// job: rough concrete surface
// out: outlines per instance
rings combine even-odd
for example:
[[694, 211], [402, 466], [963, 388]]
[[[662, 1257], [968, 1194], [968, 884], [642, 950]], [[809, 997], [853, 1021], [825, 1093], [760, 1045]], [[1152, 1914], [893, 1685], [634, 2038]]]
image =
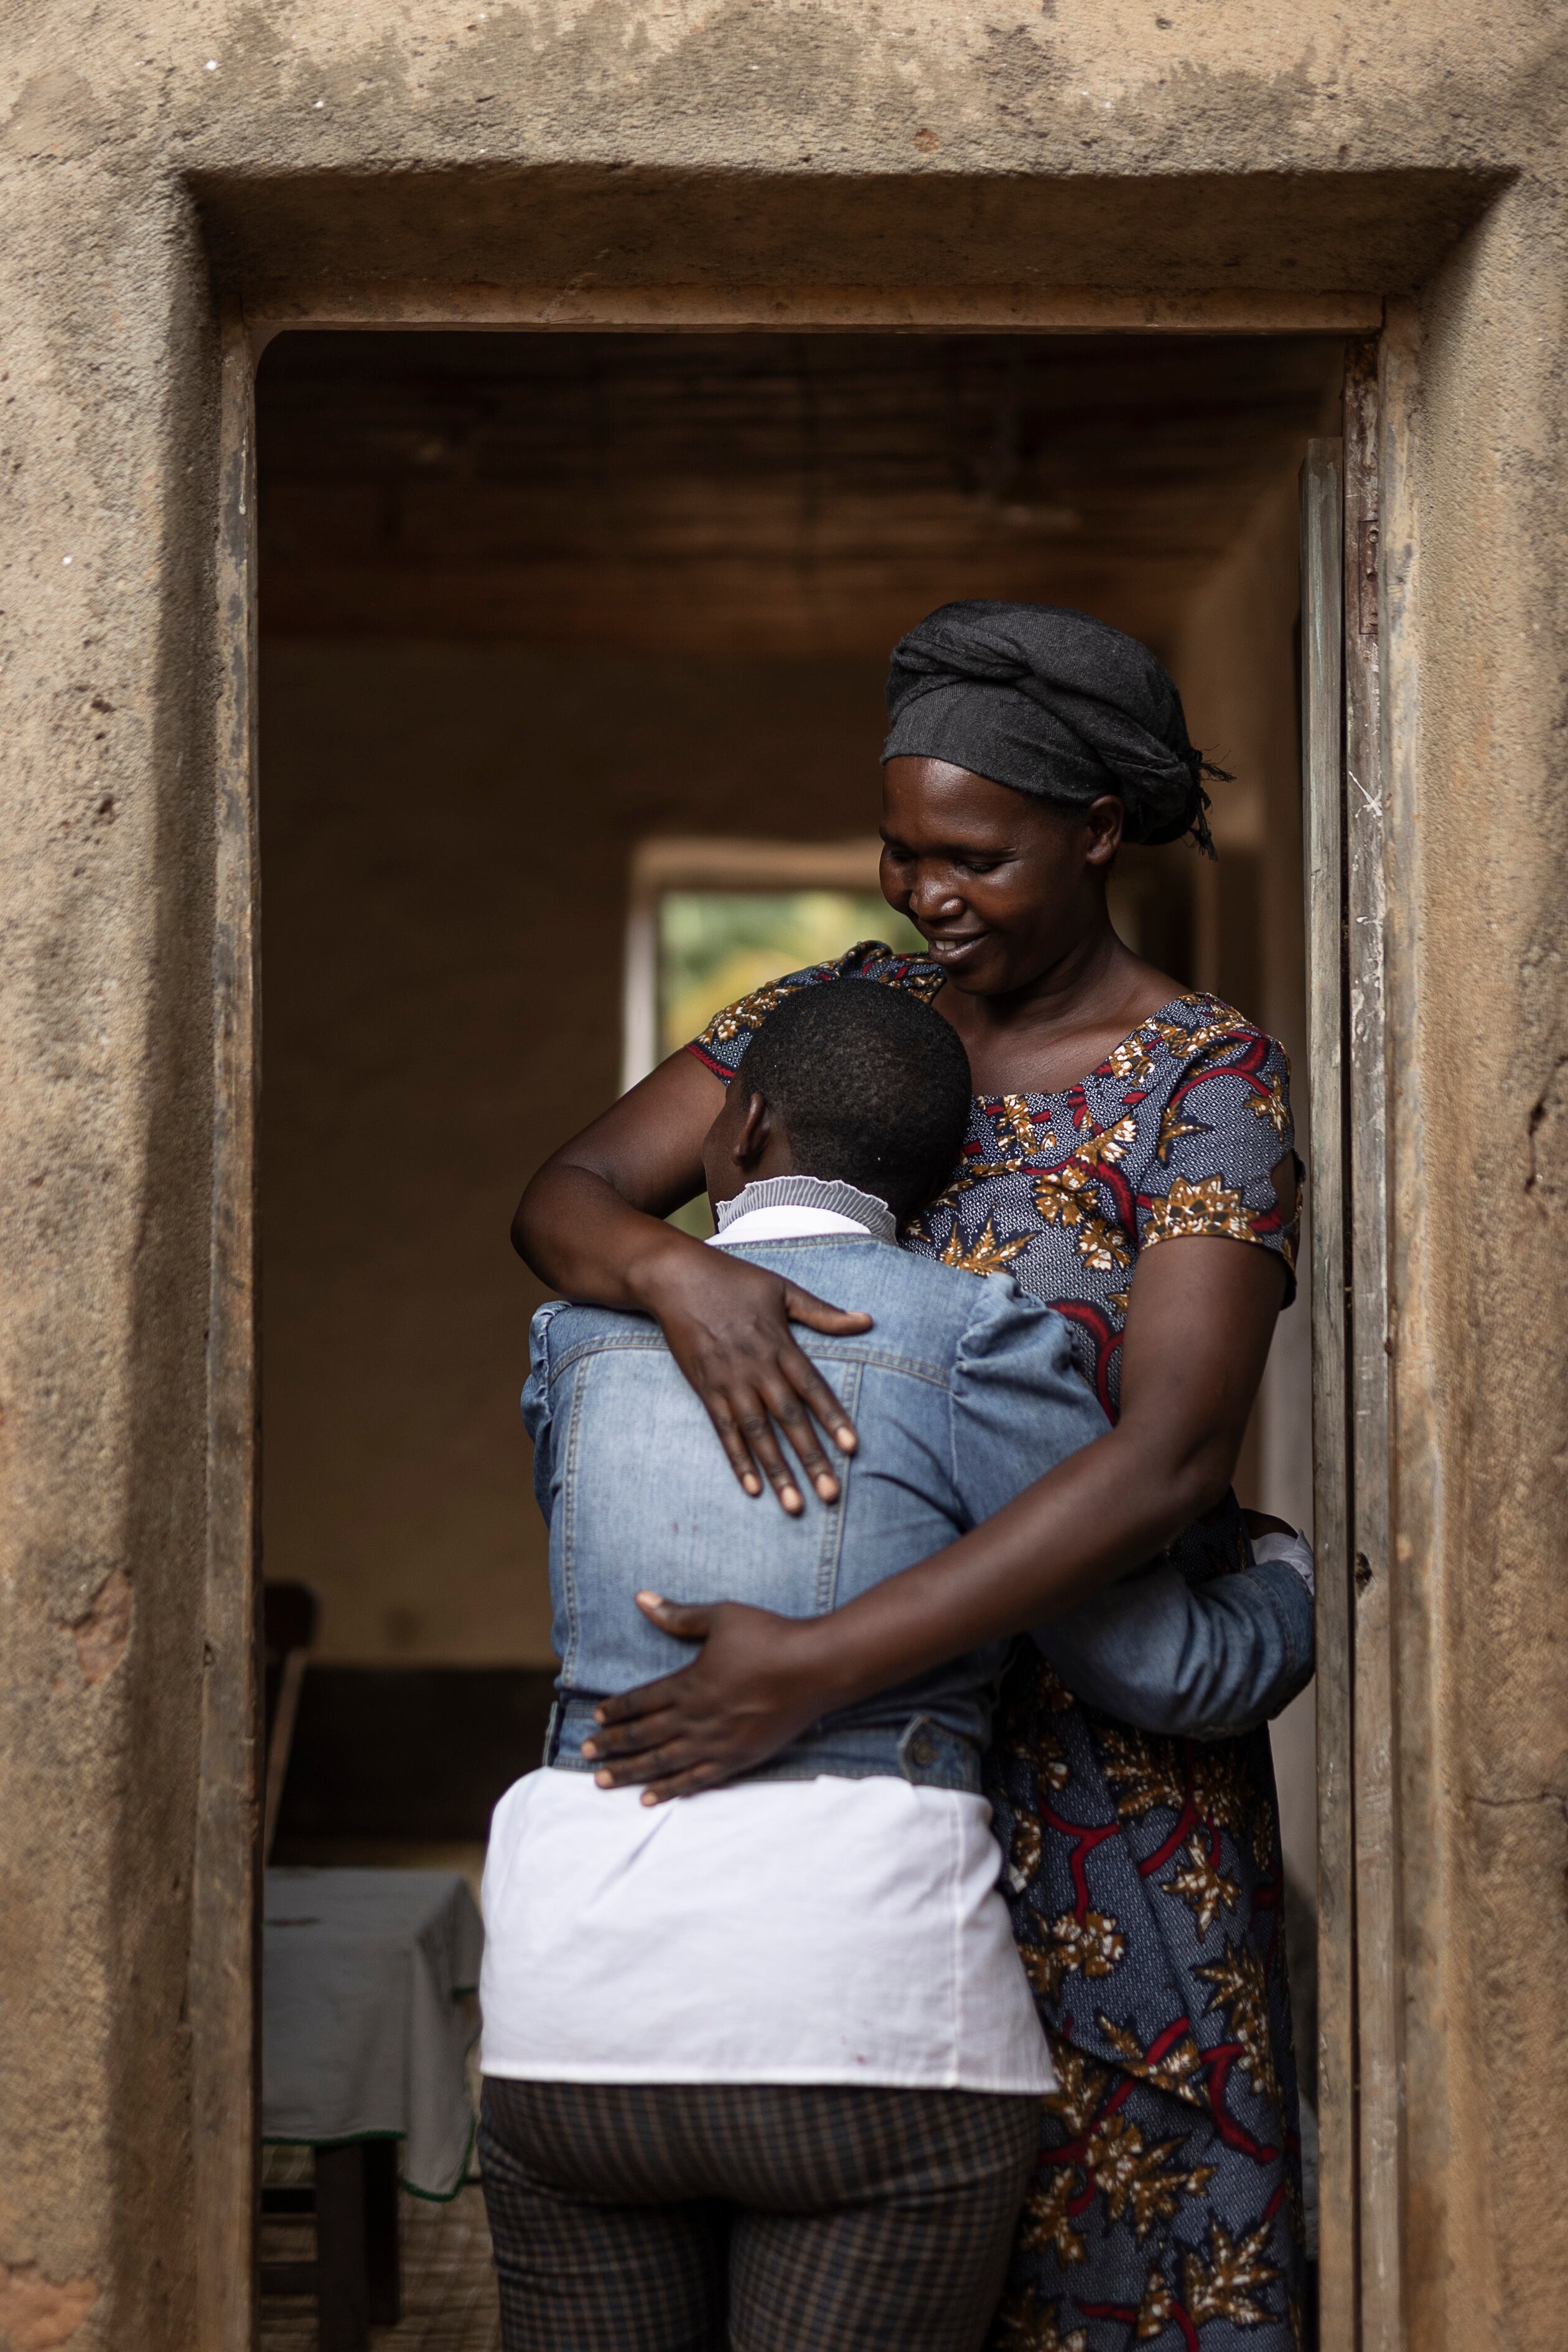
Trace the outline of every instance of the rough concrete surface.
[[1407, 2340], [1426, 2351], [1549, 2352], [1568, 2304], [1568, 2226], [1554, 2154], [1568, 2098], [1568, 1768], [1560, 1551], [1564, 1516], [1563, 1208], [1565, 723], [1564, 23], [1547, 1], [1400, 0], [1384, 7], [1137, 0], [712, 0], [475, 8], [436, 0], [283, 5], [62, 1], [7, 16], [0, 115], [0, 557], [5, 824], [0, 836], [0, 1194], [5, 1235], [0, 1347], [5, 1793], [0, 1812], [0, 2330], [11, 2344], [177, 2347], [195, 2342], [196, 2250], [185, 1977], [200, 1681], [210, 1155], [212, 823], [221, 643], [215, 608], [216, 299], [284, 287], [321, 302], [341, 281], [439, 295], [504, 284], [996, 285], [1410, 290], [1400, 445], [1384, 452], [1396, 901], [1390, 927], [1395, 1101], [1394, 1188], [1406, 2138]]

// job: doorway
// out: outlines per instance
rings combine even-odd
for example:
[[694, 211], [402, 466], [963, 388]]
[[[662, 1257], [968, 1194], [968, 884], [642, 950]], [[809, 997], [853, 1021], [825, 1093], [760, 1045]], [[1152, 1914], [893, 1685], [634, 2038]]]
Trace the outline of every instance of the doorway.
[[[1310, 436], [1337, 427], [1343, 347], [1330, 337], [289, 333], [269, 348], [258, 383], [267, 1081], [261, 1128], [266, 1574], [310, 1588], [321, 1611], [279, 1822], [279, 1857], [468, 1854], [542, 1715], [550, 1676], [544, 1565], [515, 1409], [535, 1287], [507, 1251], [506, 1226], [523, 1174], [615, 1094], [627, 1057], [634, 916], [674, 844], [698, 845], [740, 891], [748, 864], [862, 842], [874, 832], [886, 649], [931, 605], [976, 593], [1081, 605], [1145, 638], [1177, 676], [1194, 736], [1237, 781], [1215, 788], [1216, 868], [1180, 850], [1123, 858], [1121, 920], [1181, 978], [1230, 998], [1285, 1041], [1300, 1077], [1308, 1057], [1297, 666], [1299, 467]], [[1310, 1331], [1305, 1304], [1283, 1318], [1237, 1481], [1244, 1500], [1310, 1526]], [[1277, 1726], [1299, 2041], [1311, 2051], [1316, 1802], [1310, 1700]]]

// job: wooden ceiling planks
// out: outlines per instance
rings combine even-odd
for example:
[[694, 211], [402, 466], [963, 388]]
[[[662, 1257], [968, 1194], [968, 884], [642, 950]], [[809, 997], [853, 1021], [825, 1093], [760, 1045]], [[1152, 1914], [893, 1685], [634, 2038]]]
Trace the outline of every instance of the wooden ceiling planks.
[[1331, 338], [836, 334], [403, 333], [286, 333], [268, 349], [258, 380], [262, 625], [270, 633], [415, 635], [713, 652], [876, 653], [924, 609], [951, 596], [989, 594], [1089, 604], [1156, 638], [1321, 423], [1341, 349]]

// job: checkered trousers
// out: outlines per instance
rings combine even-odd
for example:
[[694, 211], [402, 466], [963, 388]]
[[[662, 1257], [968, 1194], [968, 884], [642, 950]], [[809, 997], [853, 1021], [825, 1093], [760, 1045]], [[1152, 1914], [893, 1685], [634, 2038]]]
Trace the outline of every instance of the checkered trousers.
[[977, 2352], [1001, 2290], [1013, 2231], [1038, 2147], [1039, 2105], [1035, 2097], [855, 2086], [540, 2084], [486, 2078], [479, 2139], [483, 2185], [500, 2280], [504, 2352]]

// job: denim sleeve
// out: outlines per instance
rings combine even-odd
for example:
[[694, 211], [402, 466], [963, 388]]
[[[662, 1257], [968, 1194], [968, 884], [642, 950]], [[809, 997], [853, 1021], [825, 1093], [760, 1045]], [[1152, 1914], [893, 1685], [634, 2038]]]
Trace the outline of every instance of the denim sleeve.
[[541, 1307], [533, 1317], [530, 1331], [530, 1370], [521, 1398], [523, 1424], [533, 1444], [533, 1482], [535, 1496], [548, 1529], [552, 1520], [553, 1465], [552, 1375], [548, 1328], [565, 1302], [551, 1301]]
[[1159, 1568], [1132, 1577], [1079, 1604], [1035, 1633], [1037, 1644], [1077, 1696], [1124, 1721], [1149, 1731], [1192, 1738], [1218, 1737], [1238, 1732], [1277, 1716], [1312, 1677], [1315, 1658], [1314, 1604], [1300, 1573], [1285, 1561], [1262, 1561], [1191, 1587], [1175, 1568]]
[[1024, 1294], [1009, 1277], [998, 1275], [977, 1279], [975, 1306], [955, 1365], [951, 1393], [952, 1471], [961, 1507], [971, 1526], [987, 1518], [1073, 1452], [1109, 1432], [1109, 1422], [1074, 1362], [1068, 1327], [1061, 1316]]

